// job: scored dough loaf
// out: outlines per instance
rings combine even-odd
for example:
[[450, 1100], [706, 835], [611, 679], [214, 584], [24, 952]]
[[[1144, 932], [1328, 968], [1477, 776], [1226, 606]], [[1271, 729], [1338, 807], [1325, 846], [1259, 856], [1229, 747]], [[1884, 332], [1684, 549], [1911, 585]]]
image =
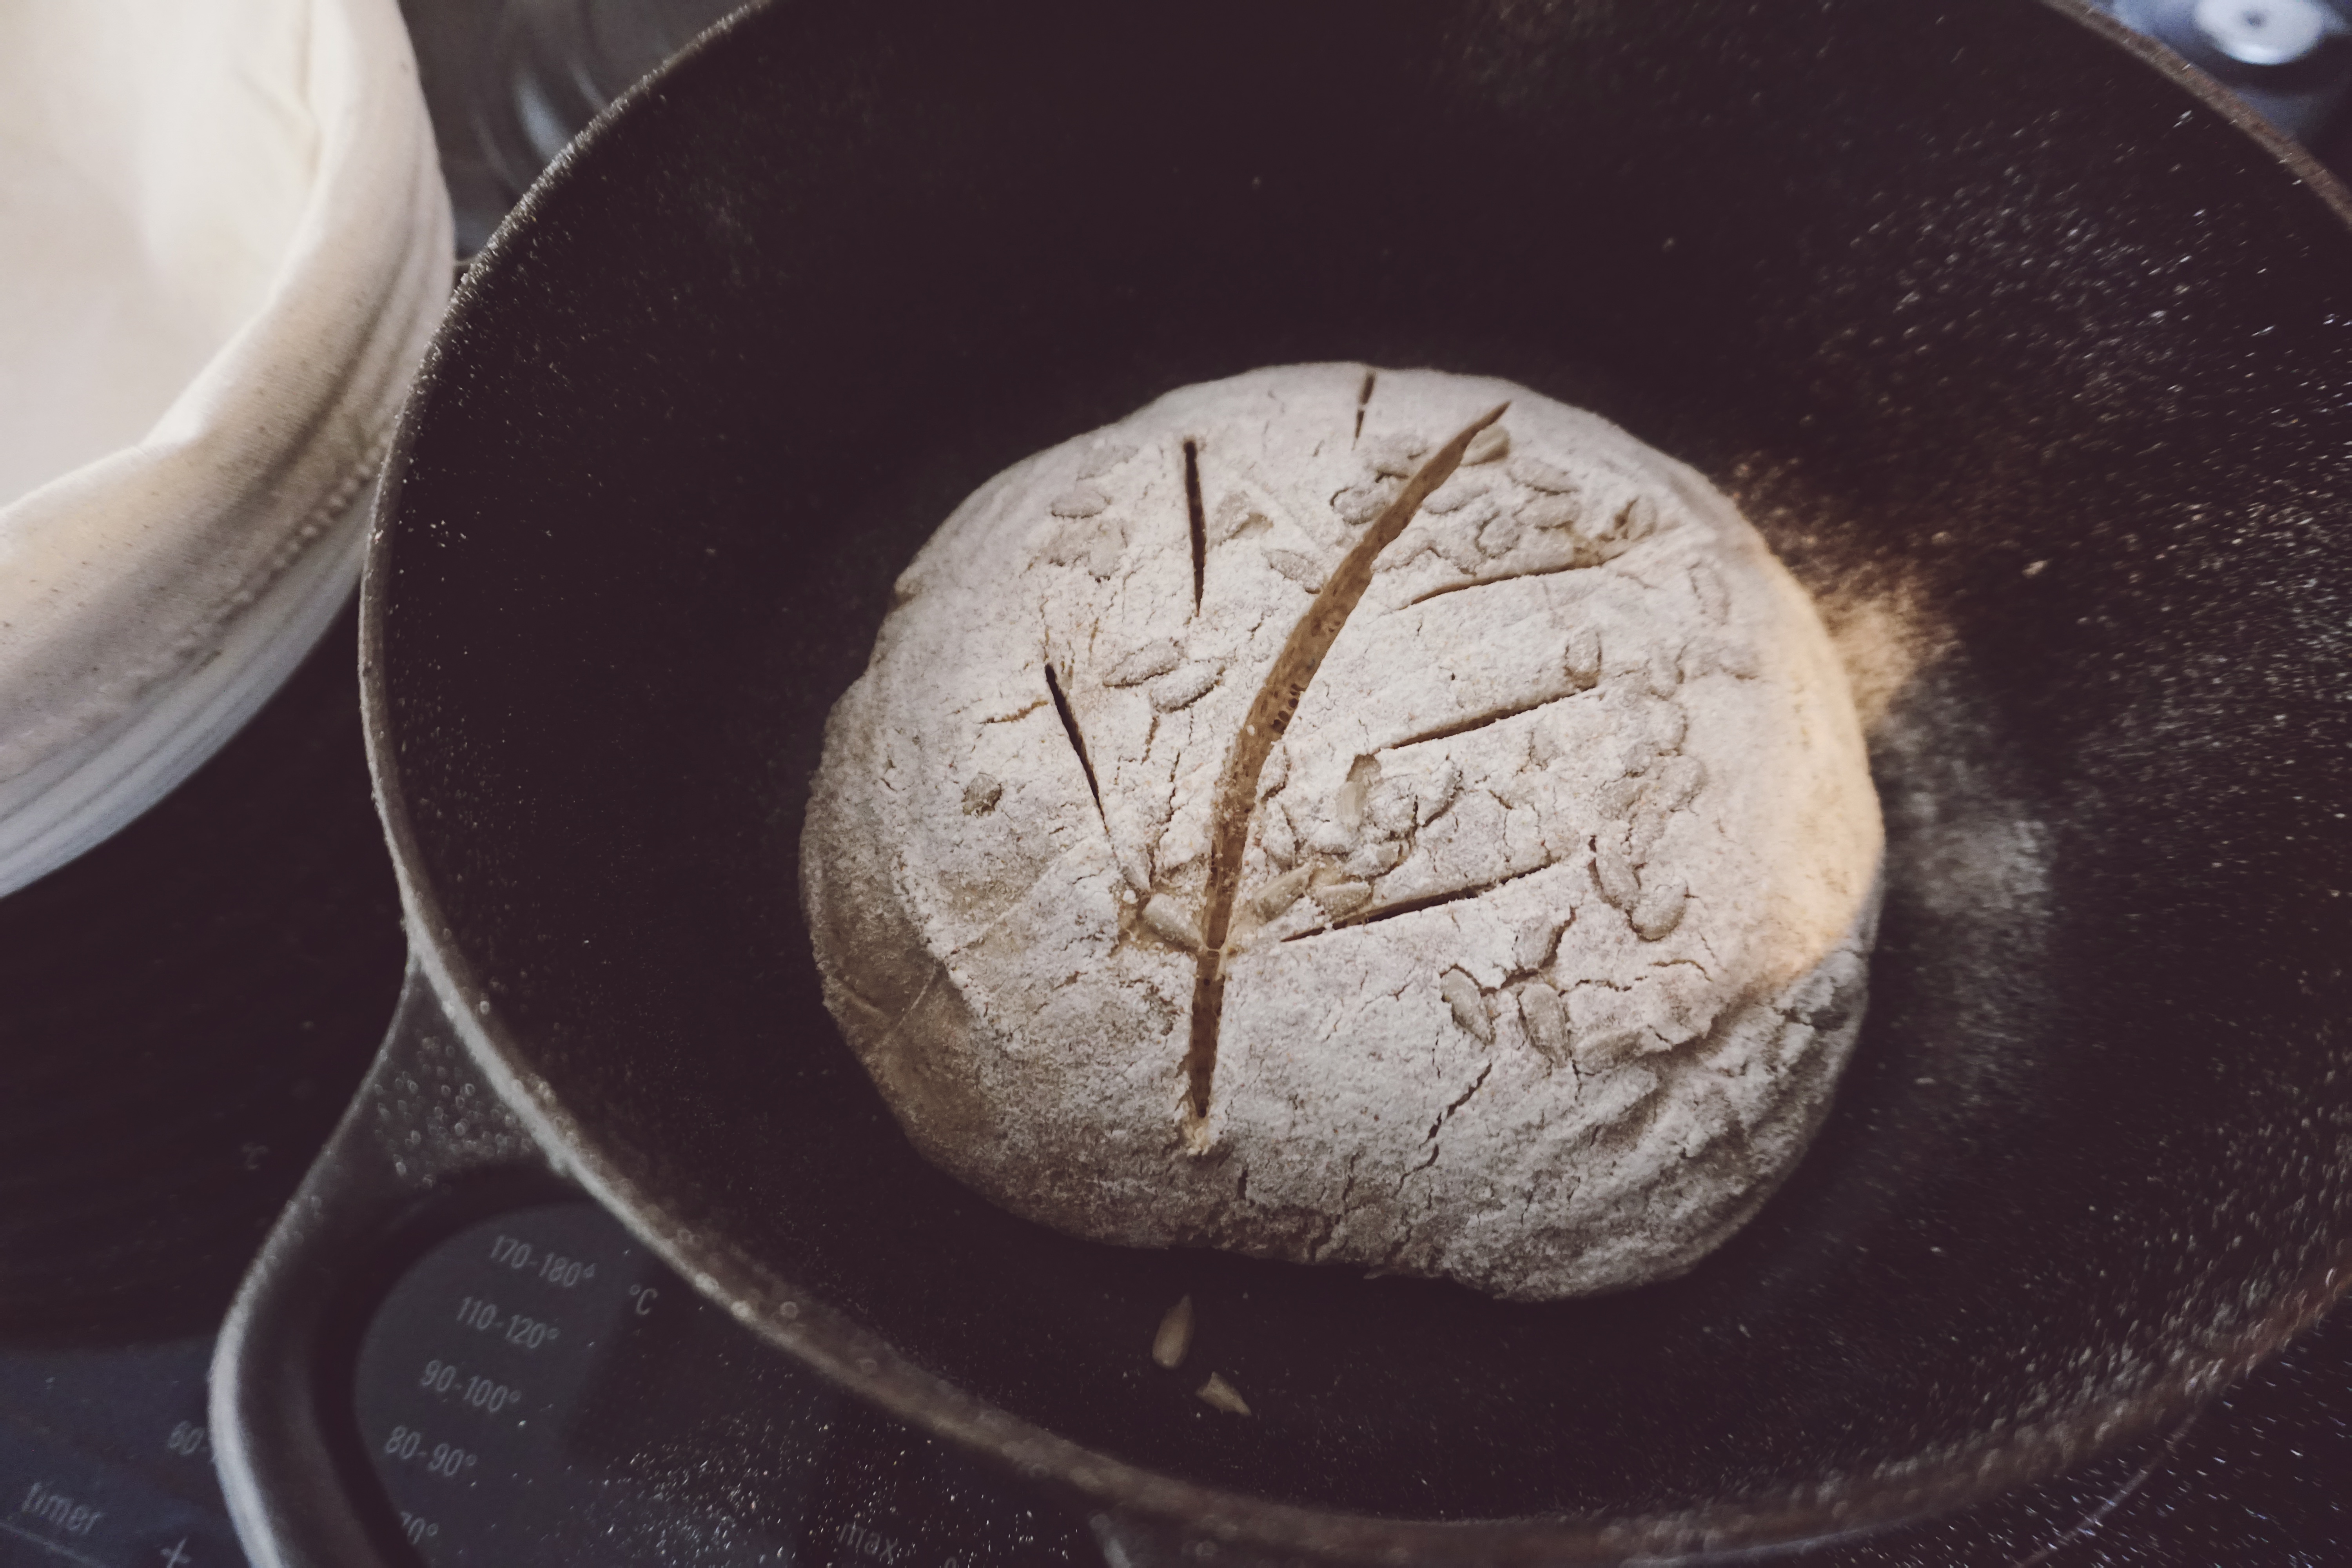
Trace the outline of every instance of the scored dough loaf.
[[[1082, 1237], [1444, 1277], [1505, 1298], [1549, 1300], [1679, 1275], [1747, 1221], [1794, 1164], [1822, 1119], [1859, 1028], [1881, 879], [1882, 823], [1845, 677], [1809, 600], [1753, 530], [1703, 478], [1599, 418], [1500, 381], [1338, 364], [1274, 368], [1171, 393], [1125, 420], [1015, 464], [964, 501], [902, 576], [867, 668], [832, 711], [803, 839], [803, 890], [829, 1007], [919, 1151], [1003, 1206]], [[1339, 630], [1254, 780], [1218, 789], [1263, 685], [1310, 605], [1332, 603], [1351, 550], [1408, 514]], [[1439, 487], [1412, 506], [1466, 426], [1507, 401]], [[1214, 863], [1232, 884], [1224, 940], [1204, 957]], [[1213, 846], [1221, 808], [1248, 826], [1223, 860]]]

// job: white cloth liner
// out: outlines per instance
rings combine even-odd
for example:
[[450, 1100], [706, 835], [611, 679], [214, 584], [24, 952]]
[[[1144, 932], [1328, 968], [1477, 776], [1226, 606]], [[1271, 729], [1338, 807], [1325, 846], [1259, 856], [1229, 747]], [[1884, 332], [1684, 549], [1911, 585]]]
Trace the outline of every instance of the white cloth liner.
[[358, 569], [369, 496], [403, 396], [445, 304], [453, 272], [450, 214], [407, 37], [395, 0], [9, 0], [0, 6], [0, 894], [26, 884], [113, 832], [194, 769], [289, 674], [341, 605]]

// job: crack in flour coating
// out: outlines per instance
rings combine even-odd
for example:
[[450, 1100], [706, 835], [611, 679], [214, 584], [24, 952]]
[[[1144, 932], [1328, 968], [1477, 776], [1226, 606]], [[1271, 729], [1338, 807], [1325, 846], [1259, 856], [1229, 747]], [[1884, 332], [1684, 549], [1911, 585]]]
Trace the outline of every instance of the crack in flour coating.
[[829, 1007], [919, 1150], [1005, 1207], [1083, 1236], [1434, 1275], [1520, 1300], [1613, 1289], [1683, 1272], [1752, 1215], [1811, 1138], [1860, 1026], [1883, 841], [1852, 697], [1814, 609], [1754, 531], [1701, 477], [1596, 418], [1499, 381], [1332, 364], [1269, 370], [1183, 391], [1000, 474], [960, 507], [904, 575], [867, 670], [833, 710], [803, 840], [803, 885]]

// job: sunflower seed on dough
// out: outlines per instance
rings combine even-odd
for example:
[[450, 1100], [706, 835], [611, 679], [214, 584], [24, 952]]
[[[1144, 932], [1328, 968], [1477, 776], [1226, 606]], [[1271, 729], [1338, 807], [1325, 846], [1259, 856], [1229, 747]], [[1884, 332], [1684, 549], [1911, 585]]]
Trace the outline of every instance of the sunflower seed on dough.
[[1433, 515], [1450, 514], [1486, 496], [1493, 481], [1474, 474], [1458, 471], [1429, 497], [1423, 510]]
[[1176, 899], [1166, 894], [1155, 893], [1148, 899], [1141, 912], [1141, 918], [1147, 926], [1165, 940], [1188, 950], [1197, 949], [1202, 943], [1198, 929], [1190, 914]]
[[1665, 761], [1645, 788], [1645, 793], [1659, 810], [1669, 813], [1685, 809], [1696, 796], [1706, 781], [1705, 765], [1697, 757], [1677, 754]]
[[1644, 683], [1652, 695], [1663, 699], [1671, 699], [1676, 695], [1681, 680], [1680, 648], [1658, 644], [1652, 647], [1646, 658], [1643, 670]]
[[1519, 544], [1523, 532], [1523, 526], [1519, 520], [1507, 514], [1498, 514], [1488, 519], [1476, 535], [1476, 543], [1480, 552], [1486, 556], [1498, 558], [1508, 553]]
[[1694, 593], [1703, 615], [1711, 622], [1721, 624], [1728, 618], [1729, 596], [1720, 574], [1708, 563], [1699, 562], [1692, 564], [1688, 573]]
[[1523, 971], [1538, 971], [1549, 963], [1565, 928], [1566, 921], [1544, 913], [1521, 921], [1513, 941], [1512, 957], [1515, 967]]
[[1580, 689], [1590, 690], [1598, 682], [1602, 669], [1602, 649], [1598, 630], [1589, 626], [1580, 626], [1570, 634], [1563, 647], [1562, 668], [1572, 685]]
[[1252, 529], [1264, 526], [1270, 521], [1241, 493], [1232, 492], [1223, 497], [1211, 514], [1205, 533], [1206, 542], [1213, 544], [1223, 543]]
[[1307, 889], [1314, 868], [1296, 867], [1264, 884], [1247, 900], [1247, 906], [1255, 924], [1262, 925], [1271, 922], [1289, 909]]
[[1391, 435], [1367, 441], [1364, 445], [1365, 457], [1377, 476], [1404, 479], [1412, 476], [1429, 449], [1429, 443], [1419, 437]]
[[1334, 510], [1343, 521], [1357, 526], [1368, 523], [1385, 510], [1393, 496], [1389, 487], [1378, 484], [1369, 484], [1350, 488], [1338, 493], [1333, 500]]
[[1605, 840], [1597, 846], [1594, 854], [1594, 875], [1603, 896], [1612, 905], [1621, 910], [1630, 909], [1640, 897], [1640, 884], [1623, 851], [1614, 844]]
[[1669, 814], [1646, 804], [1638, 810], [1628, 824], [1626, 854], [1630, 861], [1638, 866], [1643, 864], [1663, 837], [1669, 821]]
[[1366, 881], [1348, 879], [1312, 889], [1311, 895], [1318, 905], [1328, 914], [1336, 919], [1350, 914], [1369, 903], [1372, 896], [1372, 889]]
[[1686, 709], [1677, 701], [1658, 701], [1646, 711], [1646, 726], [1648, 741], [1658, 752], [1678, 752], [1687, 733], [1688, 715]]
[[1054, 498], [1049, 509], [1054, 516], [1067, 519], [1080, 519], [1092, 517], [1105, 510], [1110, 504], [1109, 494], [1098, 485], [1083, 483], [1073, 487]]
[[1637, 496], [1625, 503], [1612, 517], [1610, 534], [1615, 538], [1636, 542], [1651, 537], [1659, 526], [1659, 512], [1656, 505], [1648, 496]]
[[1441, 977], [1439, 990], [1456, 1024], [1485, 1044], [1492, 1045], [1495, 1037], [1495, 1026], [1484, 993], [1472, 977], [1458, 968], [1449, 970]]
[[1638, 900], [1628, 912], [1629, 921], [1643, 942], [1655, 942], [1672, 933], [1682, 921], [1687, 902], [1686, 885], [1676, 878], [1642, 891]]
[[1744, 640], [1733, 637], [1709, 637], [1694, 640], [1684, 654], [1684, 672], [1686, 679], [1719, 673], [1744, 679], [1752, 679], [1759, 675], [1761, 667], [1754, 647]]
[[1475, 512], [1462, 514], [1432, 527], [1427, 535], [1429, 550], [1465, 574], [1475, 574], [1486, 569], [1486, 557], [1477, 546], [1475, 529], [1480, 520]]
[[1570, 1059], [1570, 1052], [1567, 1023], [1555, 988], [1540, 980], [1527, 982], [1518, 988], [1517, 996], [1521, 1016], [1531, 1040], [1546, 1058], [1556, 1062]]
[[1529, 489], [1561, 495], [1574, 494], [1580, 488], [1575, 476], [1563, 468], [1533, 456], [1525, 454], [1512, 458], [1506, 467], [1510, 478]]
[[1077, 468], [1077, 476], [1084, 480], [1097, 479], [1119, 467], [1136, 455], [1138, 448], [1133, 443], [1104, 443], [1093, 448]]
[[1174, 669], [1181, 661], [1181, 653], [1174, 640], [1162, 638], [1143, 646], [1115, 665], [1105, 678], [1106, 685], [1119, 688], [1136, 686]]
[[1301, 552], [1286, 549], [1271, 547], [1264, 550], [1263, 554], [1268, 565], [1284, 576], [1311, 592], [1321, 586], [1327, 575], [1322, 566]]
[[1195, 703], [1217, 684], [1222, 673], [1221, 666], [1216, 661], [1202, 660], [1181, 668], [1152, 682], [1148, 689], [1150, 701], [1155, 710], [1165, 713], [1181, 710]]

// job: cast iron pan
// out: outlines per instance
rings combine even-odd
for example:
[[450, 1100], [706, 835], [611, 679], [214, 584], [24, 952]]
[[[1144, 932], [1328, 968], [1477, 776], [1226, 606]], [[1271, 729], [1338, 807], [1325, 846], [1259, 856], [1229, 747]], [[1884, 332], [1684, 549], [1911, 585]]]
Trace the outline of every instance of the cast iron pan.
[[[1550, 1560], [1794, 1540], [1937, 1509], [2057, 1469], [2177, 1416], [2325, 1308], [2352, 1263], [2352, 908], [2346, 780], [2352, 777], [2352, 237], [2335, 186], [2070, 5], [1771, 0], [966, 5], [893, 1], [755, 10], [638, 93], [541, 184], [471, 275], [409, 409], [368, 580], [364, 641], [374, 765], [424, 965], [526, 1118], [637, 1231], [759, 1331], [901, 1414], [1129, 1510], [1271, 1548]], [[1890, 829], [1890, 888], [1867, 1031], [1821, 1142], [1760, 1219], [1684, 1280], [1604, 1300], [1515, 1307], [1448, 1286], [1073, 1241], [1003, 1215], [918, 1160], [826, 1019], [795, 898], [798, 828], [826, 710], [863, 665], [896, 574], [961, 497], [1003, 465], [1190, 382], [1315, 359], [1494, 374], [1600, 411], [1714, 476], [1769, 532], [1858, 658]], [[1145, 1353], [1161, 1310], [1189, 1291], [1202, 1324], [1189, 1377], [1160, 1374]], [[1253, 1418], [1218, 1415], [1191, 1392], [1210, 1367], [1246, 1392]]]

